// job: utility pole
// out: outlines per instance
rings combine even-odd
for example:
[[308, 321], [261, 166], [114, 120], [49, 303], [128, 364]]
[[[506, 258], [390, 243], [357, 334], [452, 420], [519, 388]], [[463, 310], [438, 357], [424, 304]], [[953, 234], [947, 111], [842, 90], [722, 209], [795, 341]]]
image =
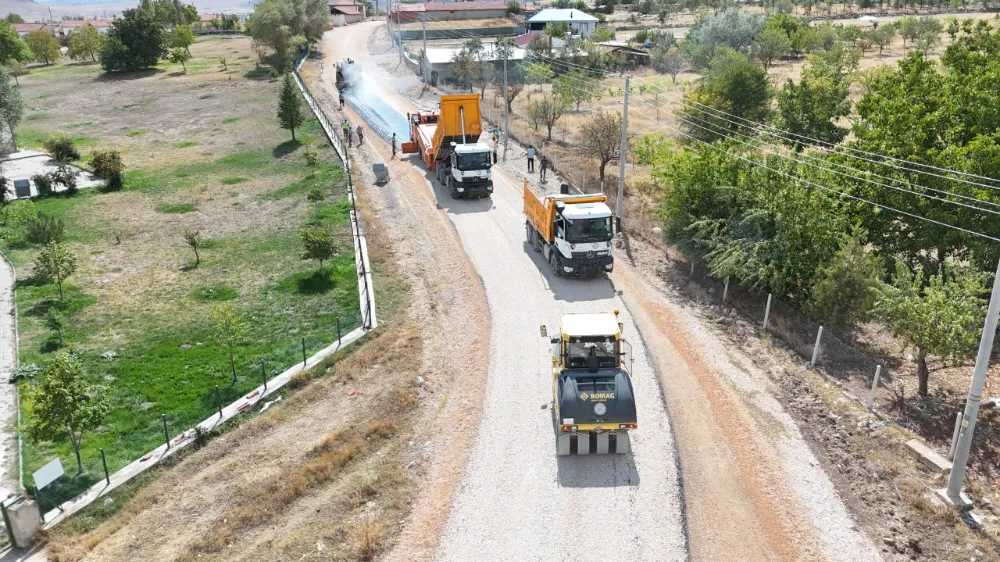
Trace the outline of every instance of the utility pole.
[[616, 211], [618, 218], [618, 228], [621, 229], [621, 221], [624, 215], [623, 201], [625, 168], [626, 168], [627, 142], [628, 111], [630, 88], [630, 76], [627, 76], [625, 80], [624, 108], [622, 118], [621, 140], [619, 154], [619, 172], [618, 191], [616, 207]]
[[[507, 151], [508, 147], [509, 137], [508, 93], [507, 68], [507, 50], [505, 47], [503, 61], [504, 75], [504, 97], [503, 101], [504, 105], [504, 140], [503, 161], [506, 162]], [[494, 49], [496, 49], [496, 44], [494, 44]]]
[[426, 36], [426, 13], [423, 13], [421, 19], [422, 23], [423, 43], [423, 55], [421, 65], [423, 68], [423, 79], [425, 84], [429, 83], [429, 59], [427, 51]]
[[942, 491], [947, 499], [959, 509], [968, 509], [971, 505], [967, 498], [963, 498], [961, 492], [970, 452], [971, 445], [985, 382], [1000, 312], [1000, 263], [998, 263], [996, 274], [984, 326], [962, 423], [962, 428], [960, 433], [947, 488], [939, 491], [940, 496]]

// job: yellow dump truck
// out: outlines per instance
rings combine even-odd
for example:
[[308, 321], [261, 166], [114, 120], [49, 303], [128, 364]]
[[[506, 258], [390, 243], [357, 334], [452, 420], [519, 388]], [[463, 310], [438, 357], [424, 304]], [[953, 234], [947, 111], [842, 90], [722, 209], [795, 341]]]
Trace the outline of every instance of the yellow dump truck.
[[411, 141], [403, 144], [403, 153], [419, 153], [428, 169], [436, 171], [438, 180], [443, 186], [447, 187], [452, 198], [489, 196], [493, 189], [491, 172], [491, 152], [489, 146], [478, 142], [482, 132], [478, 94], [465, 95], [442, 95], [438, 110], [423, 111], [408, 115], [411, 131]]
[[612, 227], [613, 217], [603, 194], [551, 195], [538, 198], [524, 181], [524, 210], [526, 217], [526, 235], [528, 244], [543, 254], [556, 276], [594, 277], [602, 273], [610, 273], [613, 269]]

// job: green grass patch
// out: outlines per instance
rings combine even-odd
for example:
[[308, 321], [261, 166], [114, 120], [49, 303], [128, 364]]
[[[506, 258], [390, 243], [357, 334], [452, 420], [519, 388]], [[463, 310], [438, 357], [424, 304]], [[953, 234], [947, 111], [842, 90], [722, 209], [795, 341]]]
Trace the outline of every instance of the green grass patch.
[[24, 117], [24, 121], [32, 121], [46, 119], [50, 116], [44, 113], [34, 113]]
[[87, 127], [94, 125], [94, 122], [90, 121], [86, 121], [88, 122], [84, 122], [72, 124], [67, 126], [67, 129], [74, 129], [78, 128]]
[[224, 124], [229, 124], [234, 123], [240, 120], [240, 118], [238, 117], [230, 117], [225, 119], [221, 122]]
[[206, 94], [198, 97], [198, 99], [204, 100], [207, 99], [215, 99], [217, 95], [213, 94]]
[[207, 87], [211, 85], [210, 83], [201, 83], [196, 86], [199, 88]]
[[187, 148], [197, 146], [201, 143], [194, 141], [182, 141], [171, 145], [175, 148]]
[[320, 189], [329, 194], [333, 187], [341, 185], [345, 180], [342, 168], [332, 165], [320, 167], [302, 179], [264, 195], [263, 198], [274, 200], [307, 194], [314, 189]]
[[145, 131], [132, 131], [128, 133], [125, 135], [128, 137], [138, 137], [143, 135], [147, 132]]
[[192, 293], [192, 297], [197, 301], [203, 302], [212, 301], [225, 301], [234, 299], [239, 296], [239, 291], [235, 288], [224, 285], [210, 285], [201, 287], [196, 290]]
[[197, 209], [196, 205], [188, 203], [178, 203], [176, 204], [168, 204], [160, 205], [155, 209], [159, 212], [169, 214], [181, 214], [195, 211]]
[[[17, 128], [17, 141], [19, 148], [40, 148], [47, 139], [53, 135], [53, 133], [31, 128]], [[77, 147], [81, 152], [85, 152], [95, 147], [98, 142], [97, 138], [85, 136], [72, 136]]]
[[38, 95], [36, 99], [40, 99], [42, 100], [47, 99], [53, 95], [52, 93], [46, 93], [44, 94]]
[[241, 183], [248, 181], [248, 178], [238, 177], [233, 177], [229, 178], [222, 179], [222, 183], [226, 185], [233, 185]]

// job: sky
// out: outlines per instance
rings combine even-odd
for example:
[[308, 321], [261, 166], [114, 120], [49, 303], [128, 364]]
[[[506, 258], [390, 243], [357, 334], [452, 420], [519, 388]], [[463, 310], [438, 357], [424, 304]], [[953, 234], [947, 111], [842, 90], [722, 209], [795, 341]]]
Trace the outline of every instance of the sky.
[[[12, 12], [19, 14], [27, 21], [49, 19], [49, 8], [54, 18], [59, 19], [63, 16], [104, 17], [110, 18], [126, 9], [137, 7], [138, 0], [111, 2], [102, 2], [98, 0], [42, 0], [35, 2], [28, 0], [0, 0], [0, 15]], [[252, 13], [253, 5], [252, 0], [198, 0], [194, 3], [200, 13]]]

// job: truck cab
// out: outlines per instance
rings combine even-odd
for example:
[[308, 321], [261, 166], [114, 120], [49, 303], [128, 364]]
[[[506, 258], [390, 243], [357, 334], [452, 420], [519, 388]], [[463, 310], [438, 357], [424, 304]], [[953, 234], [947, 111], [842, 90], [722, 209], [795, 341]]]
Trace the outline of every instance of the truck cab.
[[[580, 314], [567, 314], [562, 317], [559, 337], [551, 337], [552, 357], [553, 410], [556, 428], [557, 455], [624, 453], [629, 449], [629, 431], [637, 428], [636, 406], [632, 382], [624, 361], [624, 349], [628, 344], [622, 337], [622, 324], [617, 321], [617, 309], [614, 313]], [[546, 336], [546, 329], [542, 326], [542, 334]]]
[[525, 183], [524, 190], [527, 242], [537, 251], [542, 252], [555, 276], [594, 277], [601, 273], [610, 273], [613, 269], [613, 214], [605, 202], [606, 198], [603, 194], [561, 195], [551, 195], [539, 200]]
[[453, 143], [447, 166], [442, 166], [441, 175], [446, 177], [440, 182], [447, 187], [453, 198], [489, 195], [493, 190], [491, 171], [492, 164], [490, 147], [483, 143], [467, 144], [459, 144]]

